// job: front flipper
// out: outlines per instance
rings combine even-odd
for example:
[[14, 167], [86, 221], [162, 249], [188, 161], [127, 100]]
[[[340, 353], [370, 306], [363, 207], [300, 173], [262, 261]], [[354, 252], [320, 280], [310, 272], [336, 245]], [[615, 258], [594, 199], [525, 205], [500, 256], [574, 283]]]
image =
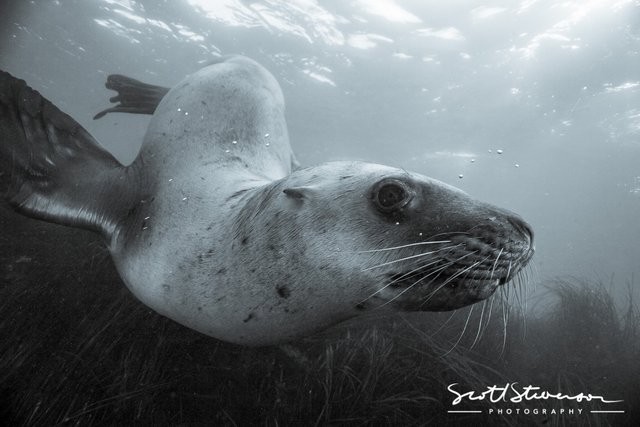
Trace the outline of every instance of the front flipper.
[[62, 112], [23, 81], [0, 70], [0, 162], [1, 186], [0, 190], [13, 208], [24, 215], [65, 225], [80, 227], [102, 233], [108, 239], [113, 235], [119, 223], [138, 197], [139, 181], [133, 170], [122, 166], [116, 159], [99, 145], [91, 135], [69, 116]]
[[114, 74], [107, 77], [106, 88], [119, 92], [117, 96], [110, 98], [110, 103], [120, 102], [116, 106], [103, 110], [94, 116], [94, 120], [102, 117], [109, 113], [118, 112], [138, 114], [153, 114], [156, 108], [164, 96], [169, 90], [169, 88], [147, 84], [137, 80], [122, 75]]

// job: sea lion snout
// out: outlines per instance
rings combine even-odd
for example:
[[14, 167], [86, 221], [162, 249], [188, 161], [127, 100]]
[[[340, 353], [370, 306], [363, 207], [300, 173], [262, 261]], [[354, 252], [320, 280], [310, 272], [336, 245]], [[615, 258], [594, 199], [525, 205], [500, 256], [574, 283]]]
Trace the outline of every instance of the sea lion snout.
[[534, 240], [534, 232], [532, 227], [523, 219], [519, 216], [511, 213], [507, 218], [509, 222], [517, 232], [519, 232], [523, 238], [527, 241], [530, 248], [531, 252], [535, 251]]
[[470, 214], [465, 227], [467, 231], [451, 237], [451, 241], [461, 243], [464, 250], [471, 253], [470, 257], [476, 264], [470, 275], [480, 278], [497, 278], [500, 285], [507, 283], [515, 277], [519, 271], [527, 265], [534, 253], [534, 233], [532, 227], [521, 217], [513, 212], [482, 203], [479, 215]]
[[380, 252], [378, 265], [387, 270], [381, 278], [383, 283], [376, 294], [384, 303], [405, 311], [438, 311], [456, 309], [488, 298], [501, 286], [515, 279], [532, 258], [534, 251], [534, 233], [532, 227], [521, 217], [507, 210], [476, 200], [461, 190], [429, 178], [414, 175], [386, 178], [374, 187], [376, 213], [389, 228], [394, 228], [395, 232], [386, 235], [395, 237], [384, 252]]
[[483, 221], [472, 216], [469, 220], [468, 229], [468, 237], [479, 239], [489, 245], [495, 250], [502, 252], [504, 256], [516, 263], [526, 265], [533, 255], [535, 250], [534, 243], [534, 233], [533, 229], [522, 217], [508, 210], [495, 207], [491, 205], [485, 205], [487, 210], [483, 215], [486, 219]]

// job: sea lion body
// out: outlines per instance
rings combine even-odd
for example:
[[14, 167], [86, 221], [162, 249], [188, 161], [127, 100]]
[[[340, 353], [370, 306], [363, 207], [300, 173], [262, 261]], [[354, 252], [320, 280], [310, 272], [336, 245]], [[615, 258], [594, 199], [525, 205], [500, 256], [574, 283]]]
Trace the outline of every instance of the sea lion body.
[[[55, 222], [92, 229], [104, 235], [123, 280], [140, 300], [158, 312], [202, 333], [227, 341], [249, 345], [273, 344], [303, 336], [364, 312], [385, 307], [401, 310], [450, 310], [485, 299], [519, 272], [533, 255], [533, 235], [529, 226], [516, 215], [472, 199], [460, 190], [427, 177], [386, 166], [360, 162], [332, 162], [291, 172], [295, 162], [288, 140], [282, 92], [273, 76], [253, 60], [238, 56], [225, 58], [191, 75], [161, 96], [138, 157], [130, 167], [123, 167], [98, 148], [86, 131], [21, 82], [5, 74], [0, 81], [0, 105], [6, 113], [0, 124], [0, 133], [5, 149], [9, 140], [28, 145], [30, 150], [19, 151], [12, 167], [18, 171], [9, 193], [9, 202], [22, 213]], [[41, 157], [29, 157], [36, 144]], [[88, 163], [96, 173], [87, 179]], [[37, 182], [45, 175], [51, 182]], [[144, 112], [155, 111], [145, 104]], [[4, 161], [10, 157], [4, 149]]]
[[[140, 176], [146, 190], [111, 241], [111, 251], [118, 270], [132, 292], [146, 304], [163, 314], [209, 335], [219, 336], [230, 325], [216, 307], [229, 311], [247, 311], [233, 303], [234, 298], [222, 298], [247, 278], [232, 273], [234, 252], [233, 221], [242, 208], [234, 195], [257, 188], [288, 175], [293, 161], [284, 118], [284, 99], [275, 79], [258, 64], [248, 58], [234, 57], [227, 60], [210, 65], [187, 77], [166, 94], [153, 115], [139, 155], [131, 166]], [[221, 324], [217, 329], [207, 326]], [[234, 280], [233, 286], [223, 285]], [[210, 322], [215, 317], [223, 321]]]

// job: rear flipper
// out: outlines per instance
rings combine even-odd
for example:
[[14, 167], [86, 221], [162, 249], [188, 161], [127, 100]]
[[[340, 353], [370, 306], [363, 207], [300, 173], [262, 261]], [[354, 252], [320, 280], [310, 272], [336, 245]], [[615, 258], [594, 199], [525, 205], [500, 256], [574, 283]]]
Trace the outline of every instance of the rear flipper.
[[59, 110], [51, 103], [20, 80], [0, 70], [0, 186], [0, 190], [13, 208], [24, 215], [65, 225], [75, 226], [100, 232], [108, 239], [114, 234], [120, 221], [138, 198], [138, 178], [132, 169], [124, 167], [97, 143], [91, 135], [70, 117]]
[[107, 113], [118, 112], [140, 114], [153, 114], [156, 108], [164, 96], [169, 90], [169, 88], [147, 84], [137, 80], [122, 75], [114, 74], [108, 76], [105, 86], [109, 89], [119, 92], [117, 96], [110, 98], [111, 103], [119, 102], [117, 106], [103, 110], [94, 116], [94, 120], [105, 116]]

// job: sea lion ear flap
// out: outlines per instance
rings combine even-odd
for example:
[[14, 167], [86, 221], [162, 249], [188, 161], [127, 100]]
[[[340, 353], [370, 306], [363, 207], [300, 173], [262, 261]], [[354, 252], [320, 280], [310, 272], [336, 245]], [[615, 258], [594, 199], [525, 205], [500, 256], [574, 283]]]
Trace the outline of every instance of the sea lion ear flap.
[[282, 192], [290, 198], [295, 200], [299, 200], [308, 199], [312, 197], [314, 190], [312, 187], [293, 187], [285, 188]]

